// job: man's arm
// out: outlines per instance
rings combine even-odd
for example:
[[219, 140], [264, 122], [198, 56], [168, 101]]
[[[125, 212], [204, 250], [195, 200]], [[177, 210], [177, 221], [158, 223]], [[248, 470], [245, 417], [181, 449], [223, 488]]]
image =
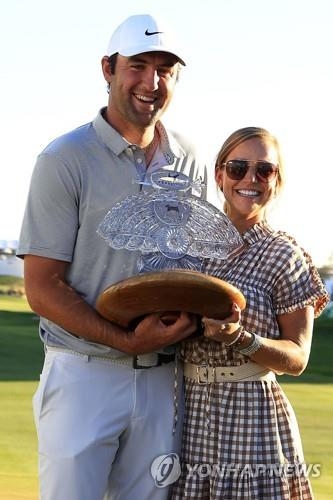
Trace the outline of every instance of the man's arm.
[[25, 255], [24, 263], [25, 288], [28, 302], [33, 311], [55, 323], [72, 334], [90, 341], [106, 345], [131, 355], [141, 354], [151, 352], [182, 340], [195, 331], [196, 327], [196, 319], [183, 312], [172, 325], [165, 325], [158, 314], [149, 315], [141, 321], [134, 331], [128, 331], [113, 324], [102, 317], [71, 287], [66, 282], [65, 276], [69, 264], [63, 261], [32, 255]]

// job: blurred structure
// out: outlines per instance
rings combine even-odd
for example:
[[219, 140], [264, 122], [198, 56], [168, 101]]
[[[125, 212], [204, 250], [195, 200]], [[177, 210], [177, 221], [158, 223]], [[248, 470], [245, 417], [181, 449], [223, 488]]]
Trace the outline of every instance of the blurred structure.
[[23, 262], [16, 257], [16, 252], [18, 241], [16, 240], [0, 240], [0, 275], [9, 275], [14, 276], [23, 277]]

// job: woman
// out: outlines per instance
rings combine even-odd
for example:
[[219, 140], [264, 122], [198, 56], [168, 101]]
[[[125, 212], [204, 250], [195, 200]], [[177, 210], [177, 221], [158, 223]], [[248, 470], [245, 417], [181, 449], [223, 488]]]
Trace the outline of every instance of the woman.
[[302, 250], [290, 236], [269, 226], [266, 219], [267, 207], [280, 191], [284, 181], [284, 168], [277, 140], [266, 129], [247, 127], [234, 132], [223, 145], [218, 155], [215, 168], [215, 180], [225, 199], [225, 213], [244, 238], [245, 249], [241, 254], [224, 261], [209, 261], [205, 271], [239, 287], [248, 302], [243, 312], [234, 304], [232, 315], [222, 321], [203, 317], [204, 335], [183, 343], [180, 354], [183, 359], [186, 385], [186, 401], [181, 475], [173, 490], [173, 500], [188, 498], [203, 499], [246, 500], [293, 500], [313, 498], [305, 467], [298, 427], [292, 407], [276, 379], [274, 374], [300, 375], [306, 367], [310, 353], [314, 317], [320, 314], [328, 300], [328, 296], [309, 255]]

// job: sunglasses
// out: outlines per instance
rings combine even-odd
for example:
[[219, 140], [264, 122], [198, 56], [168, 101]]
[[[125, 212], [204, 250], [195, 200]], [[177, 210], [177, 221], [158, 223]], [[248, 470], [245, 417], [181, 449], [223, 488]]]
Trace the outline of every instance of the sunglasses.
[[255, 165], [255, 176], [259, 181], [267, 183], [273, 181], [276, 177], [278, 170], [278, 166], [266, 161], [258, 160], [259, 161], [245, 160], [230, 160], [222, 164], [223, 167], [225, 167], [228, 177], [233, 180], [240, 180], [244, 178], [248, 171], [251, 164]]

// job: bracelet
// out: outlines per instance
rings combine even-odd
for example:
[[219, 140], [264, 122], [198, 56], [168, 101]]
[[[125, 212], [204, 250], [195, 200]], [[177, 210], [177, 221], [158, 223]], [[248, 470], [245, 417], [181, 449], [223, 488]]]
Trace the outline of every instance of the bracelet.
[[237, 340], [233, 345], [233, 349], [235, 349], [242, 344], [245, 337], [246, 331], [244, 327], [241, 327], [241, 331], [239, 336]]
[[235, 349], [235, 347], [233, 348], [243, 355], [250, 356], [259, 350], [262, 345], [262, 342], [261, 337], [254, 333], [250, 332], [249, 333], [251, 334], [252, 338], [251, 342], [247, 347]]
[[241, 344], [243, 341], [245, 334], [245, 330], [241, 325], [238, 330], [238, 331], [237, 335], [235, 339], [229, 343], [225, 343], [226, 348], [227, 347], [229, 347], [233, 346], [233, 348], [237, 345]]

